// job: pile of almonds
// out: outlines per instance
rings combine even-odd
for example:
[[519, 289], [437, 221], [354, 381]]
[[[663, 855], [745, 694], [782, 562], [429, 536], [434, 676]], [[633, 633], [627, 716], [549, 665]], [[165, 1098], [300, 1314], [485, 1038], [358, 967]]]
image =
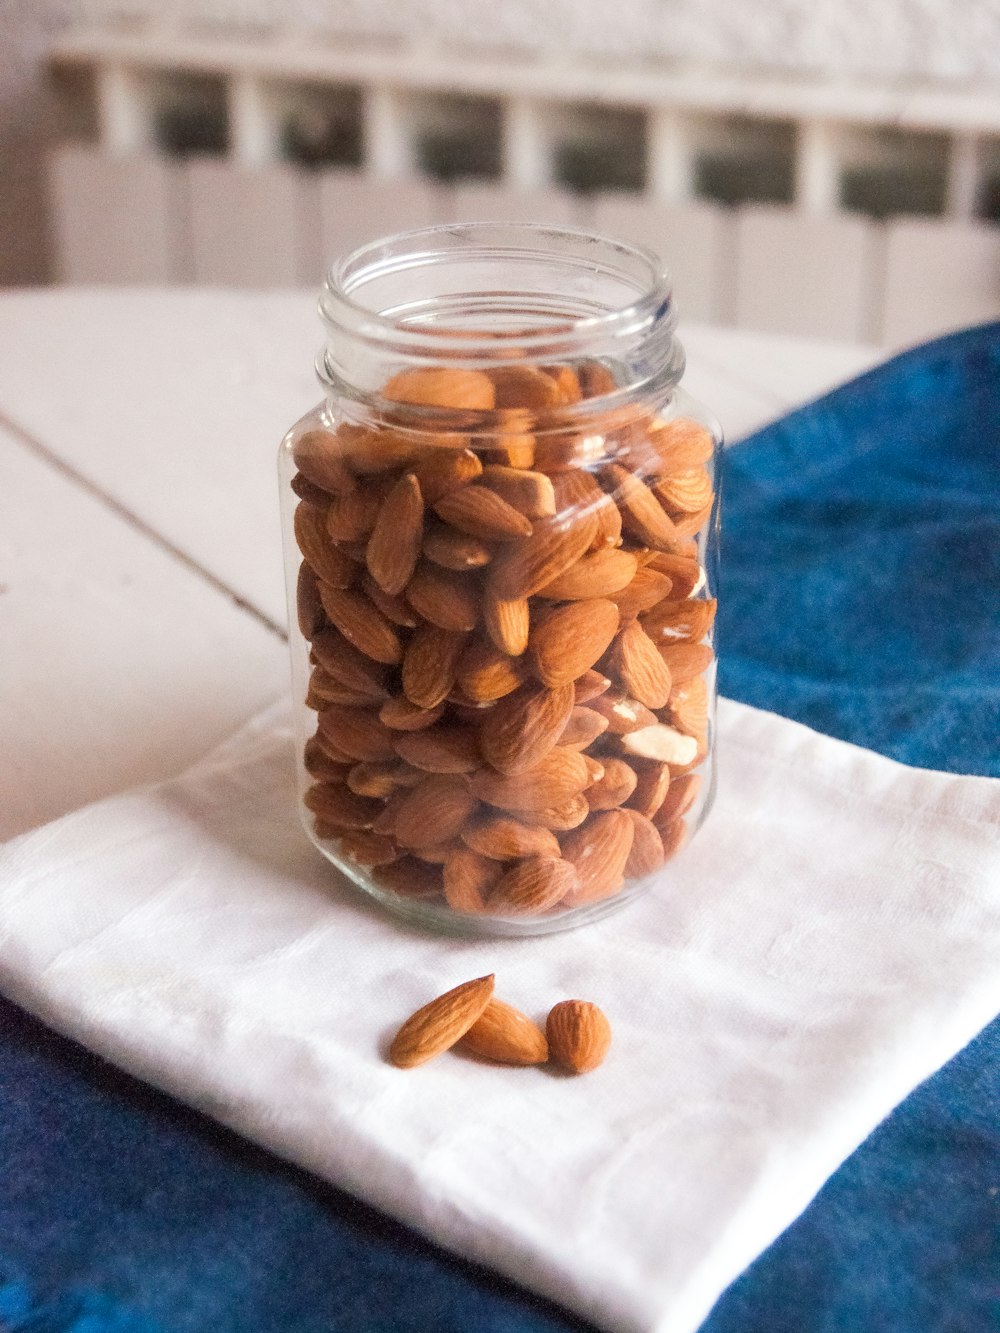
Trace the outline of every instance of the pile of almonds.
[[466, 1052], [498, 1063], [527, 1066], [551, 1062], [566, 1072], [579, 1074], [591, 1071], [602, 1063], [611, 1044], [611, 1028], [603, 1012], [590, 1002], [573, 999], [559, 1002], [548, 1013], [544, 1032], [525, 1013], [494, 997], [494, 974], [490, 974], [460, 984], [421, 1007], [399, 1029], [388, 1051], [389, 1061], [402, 1069], [425, 1064], [456, 1045]]
[[682, 846], [707, 750], [714, 601], [707, 598], [695, 534], [711, 520], [713, 437], [694, 420], [665, 419], [634, 401], [586, 416], [585, 400], [615, 393], [615, 378], [601, 362], [542, 368], [513, 361], [485, 372], [441, 366], [403, 371], [384, 385], [379, 424], [307, 429], [293, 443], [296, 537], [302, 556], [297, 599], [299, 625], [312, 650], [308, 702], [318, 721], [303, 758], [313, 782], [305, 797], [318, 836], [340, 860], [365, 868], [379, 887], [410, 898], [442, 899], [457, 914], [505, 918], [558, 914], [603, 900], [658, 868]]

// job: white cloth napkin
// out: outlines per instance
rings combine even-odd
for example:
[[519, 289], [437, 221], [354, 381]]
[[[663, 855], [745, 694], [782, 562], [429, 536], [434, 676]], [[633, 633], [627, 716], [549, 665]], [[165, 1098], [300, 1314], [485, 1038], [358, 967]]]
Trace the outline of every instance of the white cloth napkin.
[[[425, 935], [385, 917], [333, 871], [304, 838], [293, 809], [289, 726], [284, 708], [273, 709], [179, 779], [73, 813], [0, 849], [0, 985], [13, 998], [115, 1062], [415, 1226], [447, 1247], [502, 1271], [609, 1329], [691, 1333], [729, 1282], [794, 1219], [836, 1167], [903, 1096], [965, 1044], [1000, 1007], [1000, 782], [913, 770], [776, 717], [725, 701], [720, 708], [720, 794], [710, 823], [652, 893], [596, 926], [529, 940], [469, 941]], [[495, 970], [498, 995], [537, 1016], [566, 996], [596, 1000], [611, 1018], [615, 1041], [605, 1066], [581, 1078], [489, 1066], [450, 1054], [415, 1071], [397, 1071], [380, 1056], [390, 1035], [410, 1011], [455, 983]]]

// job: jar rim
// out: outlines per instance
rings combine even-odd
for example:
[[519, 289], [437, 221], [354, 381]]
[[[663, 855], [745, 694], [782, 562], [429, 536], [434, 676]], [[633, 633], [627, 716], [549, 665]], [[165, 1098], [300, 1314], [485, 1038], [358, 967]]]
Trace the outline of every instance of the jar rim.
[[441, 224], [397, 233], [354, 249], [333, 263], [324, 282], [319, 303], [320, 315], [329, 328], [402, 355], [445, 357], [479, 364], [496, 356], [483, 339], [483, 330], [472, 327], [448, 329], [382, 310], [360, 298], [365, 286], [405, 272], [493, 255], [499, 261], [561, 265], [567, 273], [599, 275], [618, 282], [623, 292], [631, 292], [631, 300], [574, 316], [552, 310], [552, 320], [511, 331], [521, 355], [542, 358], [559, 357], [570, 349], [579, 351], [581, 341], [591, 345], [638, 337], [659, 328], [668, 333], [675, 322], [670, 274], [652, 249], [591, 230], [535, 223], [481, 221], [457, 224]]

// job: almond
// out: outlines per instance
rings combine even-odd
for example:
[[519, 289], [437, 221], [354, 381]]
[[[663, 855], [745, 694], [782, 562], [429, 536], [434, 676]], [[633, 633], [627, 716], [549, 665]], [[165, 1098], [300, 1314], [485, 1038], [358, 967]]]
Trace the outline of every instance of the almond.
[[658, 720], [655, 714], [639, 701], [616, 690], [600, 695], [591, 701], [591, 707], [607, 719], [609, 735], [621, 736], [644, 727], [657, 725]]
[[475, 806], [476, 801], [466, 781], [459, 776], [431, 774], [405, 793], [395, 807], [392, 831], [398, 843], [412, 849], [431, 847], [446, 842], [457, 836]]
[[470, 576], [439, 568], [431, 563], [422, 563], [415, 571], [406, 589], [406, 598], [412, 608], [427, 621], [445, 630], [469, 631], [474, 628], [479, 616], [480, 596], [478, 590], [470, 580]]
[[526, 598], [503, 599], [498, 596], [488, 585], [483, 594], [482, 602], [485, 628], [495, 646], [504, 653], [512, 657], [518, 657], [526, 651], [529, 639], [530, 621], [529, 603]]
[[686, 843], [690, 834], [688, 827], [684, 820], [678, 819], [670, 823], [664, 822], [657, 822], [657, 830], [660, 836], [664, 851], [664, 860], [667, 861], [673, 858], [683, 847]]
[[353, 491], [336, 497], [327, 510], [325, 522], [328, 535], [337, 543], [352, 542], [367, 538], [376, 523], [383, 501], [383, 492], [380, 486], [367, 485]]
[[632, 809], [625, 811], [632, 821], [634, 832], [632, 847], [625, 868], [625, 878], [636, 878], [651, 874], [662, 866], [665, 860], [664, 847], [659, 833], [651, 820]]
[[555, 1005], [548, 1014], [546, 1028], [550, 1059], [570, 1073], [579, 1074], [591, 1071], [599, 1066], [607, 1055], [612, 1039], [610, 1024], [601, 1010], [594, 1004], [579, 1000], [566, 1000]]
[[481, 568], [490, 562], [493, 554], [491, 548], [478, 538], [470, 536], [444, 524], [438, 524], [427, 533], [424, 540], [423, 551], [426, 558], [436, 564], [448, 569], [463, 571]]
[[390, 623], [366, 596], [346, 589], [336, 589], [321, 583], [320, 594], [323, 607], [328, 618], [351, 644], [367, 657], [388, 665], [398, 664], [402, 658], [402, 648], [398, 635]]
[[416, 629], [406, 648], [402, 668], [402, 683], [405, 696], [412, 703], [422, 708], [431, 709], [444, 702], [454, 685], [459, 661], [466, 642], [466, 635], [456, 631], [450, 631], [428, 624]]
[[529, 825], [505, 816], [487, 816], [462, 830], [461, 838], [468, 848], [484, 857], [499, 861], [513, 860], [532, 855], [558, 857], [560, 853], [558, 841], [551, 831], [534, 825]]
[[482, 471], [482, 484], [492, 490], [512, 507], [530, 519], [540, 519], [554, 516], [556, 512], [555, 494], [552, 483], [545, 474], [522, 468], [516, 468], [489, 463]]
[[510, 546], [495, 558], [488, 575], [488, 584], [497, 597], [512, 599], [532, 596], [576, 562], [589, 547], [597, 531], [597, 521], [592, 514], [571, 515], [561, 512], [556, 518], [537, 520], [526, 539]]
[[319, 587], [316, 575], [308, 563], [302, 562], [299, 568], [296, 589], [296, 611], [298, 628], [304, 638], [310, 639], [323, 624], [324, 616], [319, 596]]
[[412, 703], [404, 695], [386, 701], [380, 710], [379, 717], [384, 725], [393, 730], [405, 732], [418, 732], [434, 725], [440, 718], [444, 710], [442, 704], [430, 709], [426, 709]]
[[629, 807], [647, 818], [652, 818], [664, 803], [670, 786], [671, 778], [669, 766], [665, 763], [635, 759], [632, 764], [637, 776], [637, 786], [628, 801]]
[[671, 512], [678, 511], [683, 514], [692, 514], [710, 507], [714, 498], [714, 489], [711, 476], [705, 467], [700, 466], [670, 474], [662, 478], [654, 488], [657, 498]]
[[354, 427], [345, 450], [345, 455], [354, 474], [373, 476], [392, 472], [413, 462], [419, 453], [419, 447], [410, 436], [384, 429], [377, 430], [365, 427]]
[[692, 537], [702, 529], [710, 520], [713, 512], [714, 502], [710, 502], [703, 508], [693, 513], [681, 515], [675, 521], [675, 526], [678, 536], [685, 538]]
[[346, 786], [323, 783], [311, 786], [303, 798], [305, 806], [329, 824], [340, 829], [370, 829], [382, 808], [381, 802], [358, 796], [348, 790]]
[[500, 773], [510, 775], [521, 773], [533, 767], [554, 748], [572, 712], [574, 693], [572, 684], [550, 689], [532, 683], [509, 695], [487, 713], [480, 730], [480, 743], [483, 756]]
[[391, 840], [366, 830], [359, 830], [344, 833], [339, 836], [338, 853], [352, 864], [368, 868], [390, 864], [399, 857], [399, 851]]
[[445, 522], [462, 532], [485, 541], [509, 542], [518, 538], [531, 537], [532, 522], [491, 490], [479, 484], [470, 484], [444, 496], [434, 507], [435, 513]]
[[403, 371], [394, 376], [383, 386], [382, 396], [391, 401], [420, 406], [439, 407], [471, 411], [488, 411], [495, 406], [495, 389], [490, 379], [484, 372], [447, 367], [423, 367]]
[[571, 405], [581, 401], [583, 395], [578, 378], [574, 370], [569, 365], [554, 365], [544, 367], [545, 373], [551, 377], [556, 383], [560, 393], [560, 403], [564, 405]]
[[564, 805], [582, 792], [589, 782], [587, 767], [583, 757], [575, 752], [557, 747], [551, 751], [535, 766], [514, 776], [503, 775], [488, 768], [481, 769], [472, 776], [472, 789], [475, 796], [489, 804], [508, 811], [523, 812], [539, 811]]
[[602, 656], [614, 638], [619, 623], [618, 610], [612, 602], [599, 599], [571, 603], [548, 611], [539, 617], [529, 639], [529, 650], [535, 674], [548, 686], [570, 685]]
[[489, 1002], [483, 1012], [461, 1040], [462, 1048], [480, 1057], [511, 1065], [528, 1066], [543, 1063], [548, 1059], [548, 1042], [542, 1030], [524, 1014], [512, 1006], [493, 998]]
[[669, 825], [681, 819], [692, 807], [699, 793], [702, 783], [701, 774], [692, 774], [676, 777], [671, 781], [666, 797], [654, 817], [657, 827]]
[[574, 706], [564, 729], [558, 739], [558, 744], [564, 747], [581, 751], [586, 749], [608, 729], [608, 720], [595, 710], [578, 706]]
[[586, 798], [592, 811], [613, 809], [624, 804], [632, 795], [637, 785], [637, 776], [634, 770], [622, 760], [610, 758], [605, 760], [603, 776], [586, 790]]
[[379, 587], [370, 574], [366, 574], [362, 581], [362, 588], [365, 594], [382, 614], [390, 622], [403, 628], [415, 628], [419, 623], [420, 618], [402, 596], [389, 594]]
[[526, 817], [541, 828], [556, 832], [564, 832], [578, 827], [590, 815], [589, 806], [585, 796], [580, 794], [557, 806], [527, 812]]
[[309, 691], [311, 696], [315, 696], [319, 700], [318, 707], [325, 707], [331, 703], [348, 705], [354, 707], [369, 707], [373, 700], [367, 691], [358, 691], [345, 686], [329, 675], [320, 665], [313, 669], [310, 679]]
[[340, 494], [354, 489], [355, 481], [344, 460], [342, 447], [335, 433], [319, 429], [306, 432], [296, 440], [292, 447], [292, 454], [296, 465], [302, 475], [325, 492]]
[[669, 698], [672, 686], [671, 673], [657, 648], [638, 622], [632, 620], [621, 632], [616, 641], [612, 655], [617, 676], [624, 690], [652, 710], [665, 707]]
[[602, 470], [602, 479], [615, 500], [621, 513], [623, 528], [645, 545], [664, 552], [677, 552], [682, 544], [672, 521], [663, 509], [656, 497], [640, 479], [619, 464], [611, 464]]
[[493, 368], [488, 372], [494, 384], [497, 408], [518, 408], [540, 410], [560, 405], [564, 400], [559, 386], [554, 378], [538, 367], [524, 364], [511, 364]]
[[670, 591], [673, 598], [678, 599], [690, 597], [703, 581], [704, 571], [696, 558], [684, 554], [676, 555], [665, 552], [658, 552], [647, 566], [669, 577], [672, 584]]
[[434, 899], [441, 895], [443, 888], [443, 877], [441, 866], [424, 863], [414, 856], [404, 855], [391, 863], [377, 866], [371, 870], [372, 878], [382, 887], [399, 896], [414, 899]]
[[635, 554], [605, 546], [585, 555], [575, 564], [540, 589], [538, 595], [553, 600], [573, 600], [611, 597], [632, 583], [636, 576], [637, 562]]
[[412, 466], [426, 504], [431, 507], [450, 492], [478, 478], [482, 473], [482, 465], [475, 453], [468, 449], [451, 449], [438, 447], [428, 450]]
[[391, 732], [380, 722], [376, 714], [365, 709], [332, 704], [319, 716], [318, 731], [320, 735], [327, 736], [342, 751], [357, 760], [374, 761], [394, 759], [396, 755]]
[[657, 645], [657, 650], [669, 669], [674, 685], [681, 685], [701, 675], [712, 663], [714, 655], [711, 647], [706, 644], [682, 643], [665, 643]]
[[708, 632], [714, 622], [717, 604], [716, 599], [700, 600], [685, 598], [681, 600], [662, 601], [641, 618], [643, 627], [651, 638], [659, 644], [682, 641], [700, 641]]
[[611, 597], [619, 608], [620, 616], [623, 622], [657, 607], [671, 591], [672, 585], [670, 578], [654, 569], [645, 567], [638, 570], [635, 577], [626, 588]]
[[464, 773], [473, 771], [482, 764], [482, 757], [475, 732], [464, 726], [438, 726], [428, 730], [420, 730], [398, 736], [395, 741], [396, 753], [408, 763], [419, 769], [434, 773]]
[[518, 687], [526, 677], [527, 668], [523, 661], [511, 657], [491, 642], [478, 639], [470, 643], [463, 653], [458, 668], [458, 682], [465, 695], [471, 700], [477, 703], [489, 702], [506, 696]]
[[309, 480], [300, 472], [296, 472], [292, 477], [289, 484], [292, 491], [300, 498], [318, 507], [325, 513], [331, 498], [330, 494]]
[[649, 433], [649, 438], [660, 457], [662, 471], [668, 474], [688, 470], [708, 461], [714, 453], [714, 439], [707, 429], [695, 421], [684, 418], [655, 422]]
[[669, 702], [670, 715], [675, 726], [681, 731], [696, 738], [704, 737], [707, 729], [709, 714], [709, 702], [707, 685], [702, 677], [697, 677], [673, 688]]
[[697, 757], [698, 745], [695, 739], [663, 724], [656, 724], [630, 732], [622, 737], [621, 744], [626, 753], [671, 764], [684, 765], [691, 763]]
[[490, 890], [503, 874], [501, 866], [495, 861], [484, 857], [467, 848], [458, 848], [450, 853], [444, 862], [443, 881], [445, 899], [451, 909], [466, 915], [478, 915], [486, 911], [486, 899]]
[[336, 629], [323, 629], [315, 635], [312, 642], [312, 652], [327, 673], [341, 684], [358, 692], [366, 694], [374, 701], [385, 700], [388, 692], [385, 685], [386, 672], [384, 667], [354, 647]]
[[414, 1067], [426, 1062], [453, 1046], [479, 1018], [493, 994], [494, 978], [493, 974], [462, 983], [423, 1006], [406, 1021], [396, 1035], [389, 1049], [389, 1061], [400, 1068]]
[[521, 861], [501, 877], [490, 894], [489, 911], [505, 916], [518, 916], [533, 915], [549, 910], [563, 900], [577, 884], [576, 873], [570, 864], [559, 857], [532, 856]]
[[614, 392], [619, 387], [613, 373], [609, 368], [599, 361], [589, 360], [579, 364], [576, 369], [578, 380], [583, 397], [589, 399], [606, 395]]
[[584, 705], [608, 691], [611, 685], [611, 679], [592, 669], [588, 669], [574, 681], [575, 699], [576, 705]]
[[337, 776], [337, 781], [343, 781], [346, 776], [346, 772], [356, 761], [331, 742], [329, 738], [318, 732], [311, 738], [327, 759], [341, 770]]
[[396, 480], [381, 506], [367, 546], [366, 563], [373, 579], [387, 594], [395, 595], [403, 591], [411, 579], [421, 547], [424, 504], [417, 478], [410, 472]]
[[308, 501], [302, 501], [297, 505], [294, 515], [294, 528], [296, 541], [307, 563], [318, 577], [332, 587], [345, 588], [353, 577], [353, 568], [350, 561], [333, 542], [327, 531], [325, 513]]
[[408, 785], [405, 781], [401, 783], [401, 769], [406, 767], [390, 761], [364, 762], [356, 764], [347, 772], [346, 784], [355, 794], [384, 800], [402, 785]]
[[605, 768], [603, 763], [589, 755], [585, 754], [583, 756], [588, 772], [588, 786], [586, 790], [589, 797], [589, 792], [592, 787], [603, 779], [605, 774]]
[[634, 836], [634, 827], [627, 813], [619, 808], [593, 814], [582, 825], [566, 834], [562, 841], [563, 857], [577, 869], [578, 886], [567, 905], [574, 906], [599, 900], [617, 891], [621, 885]]
[[343, 783], [353, 761], [345, 755], [345, 762], [337, 763], [326, 754], [313, 736], [305, 745], [303, 751], [303, 762], [307, 772], [319, 782], [328, 781], [336, 784]]

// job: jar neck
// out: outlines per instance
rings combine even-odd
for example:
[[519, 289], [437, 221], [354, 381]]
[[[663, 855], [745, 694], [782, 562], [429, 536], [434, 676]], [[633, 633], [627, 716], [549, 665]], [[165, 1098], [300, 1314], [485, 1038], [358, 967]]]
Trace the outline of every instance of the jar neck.
[[[399, 371], [443, 364], [466, 370], [490, 370], [512, 362], [538, 366], [600, 364], [611, 370], [613, 388], [575, 404], [570, 413], [583, 419], [635, 400], [667, 402], [684, 369], [684, 352], [674, 335], [675, 313], [669, 280], [654, 253], [591, 233], [525, 224], [479, 224], [430, 228], [393, 237], [356, 250], [332, 268], [321, 291], [320, 312], [327, 329], [327, 340], [317, 359], [318, 375], [340, 411], [362, 419], [392, 408], [379, 397], [382, 386]], [[441, 408], [428, 409], [427, 429], [442, 428]]]

